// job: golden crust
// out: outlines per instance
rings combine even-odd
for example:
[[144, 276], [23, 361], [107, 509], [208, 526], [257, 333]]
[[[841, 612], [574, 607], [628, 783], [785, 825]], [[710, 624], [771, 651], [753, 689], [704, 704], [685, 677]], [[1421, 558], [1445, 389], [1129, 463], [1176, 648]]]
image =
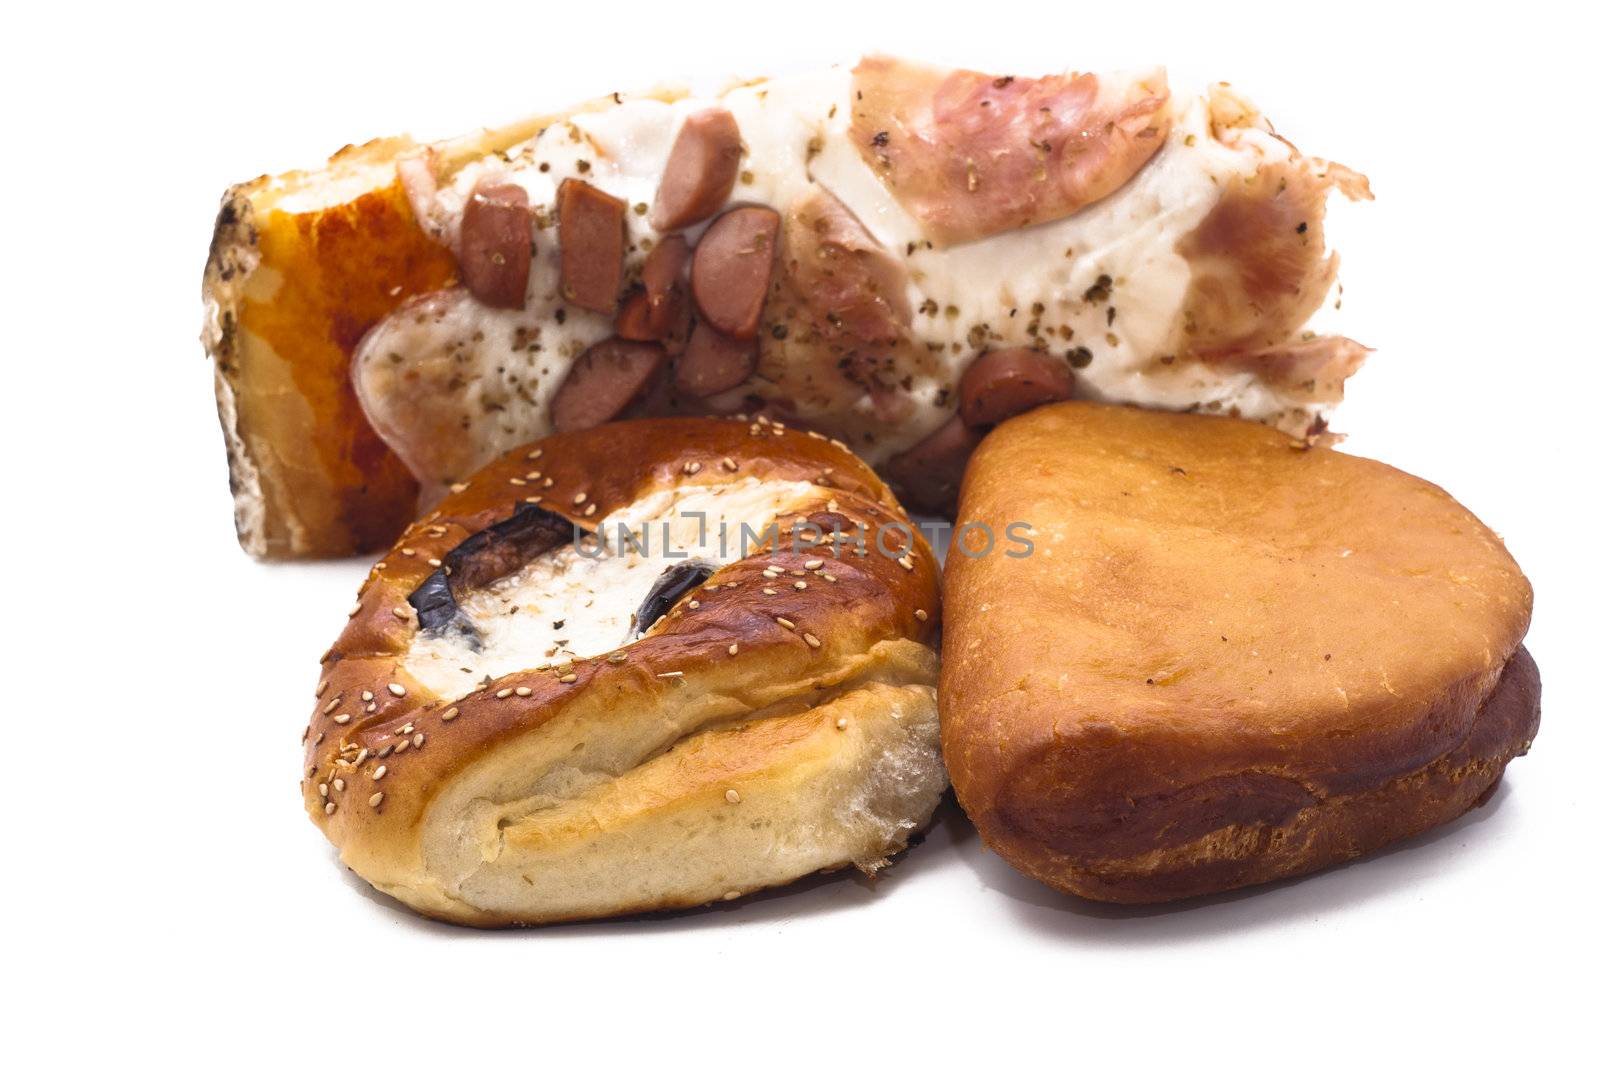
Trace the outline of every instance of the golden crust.
[[[861, 461], [829, 440], [767, 424], [715, 419], [630, 421], [522, 446], [490, 465], [406, 533], [365, 582], [349, 624], [327, 655], [307, 738], [304, 796], [308, 812], [358, 874], [427, 914], [478, 925], [551, 921], [704, 903], [852, 862], [871, 870], [926, 819], [942, 791], [933, 690], [939, 598], [937, 561], [914, 532], [904, 560], [838, 545], [796, 552], [789, 534], [802, 519], [828, 529], [906, 522], [892, 495]], [[780, 540], [719, 570], [696, 596], [697, 608], [670, 612], [616, 661], [604, 656], [509, 674], [448, 703], [407, 674], [402, 663], [418, 628], [407, 598], [462, 539], [508, 516], [531, 491], [523, 478], [534, 463], [541, 472], [540, 506], [583, 525], [662, 487], [756, 479], [812, 482], [817, 495], [779, 518]], [[762, 590], [768, 566], [796, 569], [823, 558], [822, 582]], [[726, 791], [743, 793], [731, 822]]]
[[[398, 176], [398, 161], [424, 150], [409, 137], [392, 137], [342, 149], [321, 170], [260, 177], [227, 190], [218, 213], [202, 286], [205, 314], [202, 343], [215, 364], [218, 409], [226, 440], [240, 545], [262, 558], [326, 558], [373, 551], [389, 543], [417, 511], [418, 483], [370, 427], [358, 403], [348, 374], [351, 354], [364, 332], [412, 296], [448, 287], [456, 282], [455, 258], [418, 225]], [[442, 179], [468, 162], [526, 140], [559, 116], [541, 115], [429, 147]], [[601, 107], [597, 100], [574, 111]]]
[[988, 843], [1020, 869], [1065, 890], [1098, 899], [1131, 902], [1169, 900], [1314, 870], [1447, 820], [1473, 805], [1531, 740], [1538, 720], [1538, 677], [1520, 644], [1531, 614], [1531, 589], [1495, 535], [1439, 488], [1379, 463], [1300, 444], [1271, 429], [1234, 420], [1066, 402], [1008, 422], [984, 442], [967, 473], [961, 521], [1032, 524], [1035, 550], [1028, 558], [951, 556], [940, 704], [946, 758], [958, 797]]

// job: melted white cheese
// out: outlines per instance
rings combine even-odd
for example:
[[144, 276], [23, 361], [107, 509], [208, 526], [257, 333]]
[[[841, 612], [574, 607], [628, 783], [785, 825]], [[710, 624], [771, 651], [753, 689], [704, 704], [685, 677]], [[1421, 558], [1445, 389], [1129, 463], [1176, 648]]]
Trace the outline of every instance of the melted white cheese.
[[[623, 96], [614, 106], [562, 120], [507, 155], [469, 165], [440, 190], [436, 208], [455, 218], [474, 184], [485, 172], [522, 185], [552, 223], [538, 235], [525, 310], [492, 310], [466, 299], [417, 336], [413, 325], [393, 348], [413, 352], [447, 352], [462, 339], [485, 340], [468, 372], [486, 385], [473, 388], [491, 401], [472, 413], [498, 423], [494, 450], [549, 432], [548, 403], [573, 358], [612, 332], [611, 318], [563, 306], [553, 223], [556, 192], [563, 178], [578, 178], [628, 202], [629, 264], [638, 264], [658, 237], [646, 215], [678, 128], [688, 114], [717, 104], [734, 113], [747, 151], [732, 201], [765, 203], [782, 211], [816, 184], [838, 197], [882, 243], [908, 264], [913, 335], [934, 349], [932, 363], [913, 372], [909, 392], [918, 402], [909, 418], [865, 441], [803, 402], [798, 417], [847, 438], [871, 462], [879, 462], [917, 441], [949, 417], [937, 401], [951, 392], [977, 349], [1029, 344], [1037, 334], [1056, 354], [1084, 346], [1093, 359], [1075, 372], [1080, 395], [1153, 407], [1228, 409], [1250, 419], [1271, 420], [1286, 410], [1322, 408], [1282, 397], [1249, 373], [1189, 364], [1178, 372], [1148, 372], [1174, 339], [1191, 271], [1176, 245], [1203, 219], [1233, 176], [1253, 174], [1262, 162], [1288, 155], [1288, 147], [1257, 130], [1235, 131], [1232, 146], [1213, 138], [1206, 95], [1172, 90], [1173, 127], [1165, 145], [1134, 178], [1112, 195], [1066, 218], [942, 249], [925, 246], [921, 226], [896, 200], [849, 140], [851, 71], [839, 68], [739, 86], [720, 96], [687, 96], [672, 102]], [[1112, 279], [1109, 299], [1085, 298], [1102, 275]], [[515, 350], [511, 340], [531, 334], [537, 341]], [[864, 396], [854, 403], [865, 417], [872, 403]], [[694, 241], [705, 224], [687, 232]]]
[[743, 525], [758, 534], [779, 516], [824, 493], [810, 482], [757, 480], [749, 477], [723, 484], [682, 486], [657, 491], [605, 517], [594, 528], [602, 543], [585, 549], [569, 543], [536, 558], [514, 573], [462, 599], [458, 608], [479, 633], [482, 648], [474, 650], [460, 631], [421, 636], [412, 644], [404, 667], [417, 680], [447, 700], [461, 697], [486, 681], [509, 673], [603, 654], [634, 642], [635, 612], [665, 568], [692, 559], [720, 566], [744, 557], [759, 536], [742, 539]]

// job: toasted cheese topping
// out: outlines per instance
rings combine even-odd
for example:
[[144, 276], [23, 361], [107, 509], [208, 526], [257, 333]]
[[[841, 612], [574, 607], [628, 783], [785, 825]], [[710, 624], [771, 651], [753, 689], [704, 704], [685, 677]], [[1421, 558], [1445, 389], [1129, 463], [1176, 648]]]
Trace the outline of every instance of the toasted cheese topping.
[[459, 698], [487, 681], [513, 672], [603, 654], [634, 642], [635, 613], [663, 570], [687, 559], [701, 560], [720, 566], [739, 559], [759, 541], [759, 533], [783, 514], [824, 493], [816, 484], [800, 481], [765, 481], [749, 477], [725, 484], [679, 486], [656, 491], [604, 517], [596, 527], [597, 540], [591, 545], [568, 544], [535, 559], [489, 587], [465, 596], [458, 607], [482, 639], [478, 651], [461, 631], [420, 637], [413, 643], [404, 667], [412, 676], [447, 700]]

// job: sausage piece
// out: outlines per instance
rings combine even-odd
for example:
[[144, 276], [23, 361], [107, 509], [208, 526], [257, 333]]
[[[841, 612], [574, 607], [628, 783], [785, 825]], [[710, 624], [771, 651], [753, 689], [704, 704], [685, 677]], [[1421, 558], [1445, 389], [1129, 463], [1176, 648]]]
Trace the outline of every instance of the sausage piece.
[[964, 371], [959, 384], [961, 418], [970, 428], [986, 428], [1043, 404], [1070, 399], [1073, 389], [1073, 376], [1065, 362], [1044, 352], [1028, 348], [1011, 348], [984, 352]]
[[577, 358], [552, 400], [552, 421], [556, 432], [576, 431], [596, 426], [612, 420], [647, 391], [666, 359], [665, 350], [653, 343], [611, 338], [592, 345]]
[[641, 274], [642, 288], [635, 288], [624, 300], [617, 317], [617, 334], [624, 339], [662, 342], [670, 353], [681, 353], [689, 335], [689, 312], [684, 283], [685, 270], [690, 260], [689, 245], [680, 235], [666, 237], [651, 250], [643, 264]]
[[968, 460], [982, 438], [981, 433], [968, 427], [959, 415], [953, 417], [924, 439], [887, 462], [885, 469], [891, 483], [907, 505], [915, 509], [953, 516], [959, 494], [961, 479]]
[[558, 215], [561, 287], [564, 299], [571, 304], [594, 311], [609, 314], [615, 310], [623, 277], [623, 260], [626, 243], [625, 202], [581, 180], [566, 179], [558, 190]]
[[493, 307], [522, 309], [525, 305], [533, 242], [533, 223], [527, 191], [519, 185], [486, 180], [478, 182], [467, 201], [460, 226], [459, 261], [463, 282], [470, 293], [483, 304]]
[[723, 213], [709, 226], [695, 250], [691, 271], [691, 284], [694, 300], [705, 320], [725, 334], [741, 340], [755, 338], [772, 273], [777, 249], [780, 219], [777, 212], [765, 206], [742, 206]]
[[737, 178], [741, 153], [740, 133], [734, 116], [724, 108], [709, 108], [686, 117], [669, 155], [651, 212], [651, 223], [659, 232], [677, 230], [707, 219], [727, 201]]
[[697, 398], [705, 398], [731, 389], [745, 382], [756, 368], [759, 345], [754, 339], [740, 340], [722, 334], [705, 322], [696, 325], [684, 351], [677, 359], [674, 371], [674, 385], [681, 393]]

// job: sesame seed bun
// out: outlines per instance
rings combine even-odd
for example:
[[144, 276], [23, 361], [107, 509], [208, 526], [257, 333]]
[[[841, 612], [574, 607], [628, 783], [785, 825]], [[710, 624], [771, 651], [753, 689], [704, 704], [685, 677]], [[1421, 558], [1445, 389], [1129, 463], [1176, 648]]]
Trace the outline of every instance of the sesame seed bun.
[[[306, 743], [303, 795], [310, 815], [361, 877], [427, 915], [481, 927], [590, 918], [721, 901], [846, 864], [874, 871], [927, 821], [946, 784], [938, 753], [935, 696], [939, 578], [933, 553], [910, 527], [887, 529], [887, 554], [841, 541], [806, 547], [795, 542], [797, 523], [872, 532], [907, 519], [885, 486], [853, 454], [827, 439], [761, 421], [680, 419], [626, 422], [519, 447], [479, 472], [405, 534], [364, 583], [347, 627], [326, 656]], [[532, 507], [585, 530], [662, 496], [760, 493], [773, 487], [778, 539], [717, 563], [682, 594], [646, 598], [666, 610], [602, 649], [530, 650], [516, 669], [452, 684], [425, 656], [437, 649], [471, 669], [522, 656], [495, 629], [569, 598], [579, 612], [540, 626], [581, 634], [584, 614], [614, 613], [607, 585], [626, 567], [594, 566], [595, 585], [575, 595], [539, 562], [568, 554], [570, 574], [589, 576], [566, 545], [506, 564], [471, 596], [459, 547]], [[464, 606], [516, 604], [457, 627], [423, 628], [438, 608], [416, 594], [433, 578]], [[516, 581], [516, 600], [495, 594]], [[658, 561], [639, 566], [653, 578]]]

